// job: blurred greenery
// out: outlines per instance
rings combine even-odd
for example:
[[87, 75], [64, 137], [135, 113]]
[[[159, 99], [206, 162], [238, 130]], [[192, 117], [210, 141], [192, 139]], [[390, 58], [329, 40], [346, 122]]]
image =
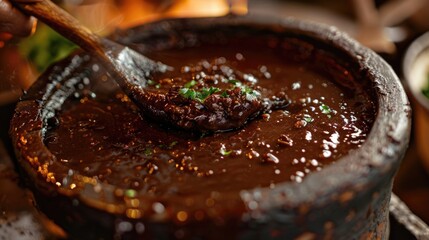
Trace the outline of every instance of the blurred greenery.
[[422, 93], [428, 98], [429, 98], [429, 74], [427, 77], [426, 87], [422, 89]]
[[28, 38], [23, 40], [19, 45], [19, 49], [20, 53], [24, 55], [35, 67], [39, 72], [43, 72], [48, 66], [57, 61], [65, 57], [70, 54], [70, 52], [77, 48], [75, 44], [66, 39], [47, 26], [39, 22], [36, 33]]

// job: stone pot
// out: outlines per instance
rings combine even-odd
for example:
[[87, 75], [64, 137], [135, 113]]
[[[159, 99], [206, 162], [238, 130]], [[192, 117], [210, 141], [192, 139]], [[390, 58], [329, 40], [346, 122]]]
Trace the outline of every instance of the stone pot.
[[[156, 204], [156, 199], [127, 193], [125, 189], [120, 189], [76, 172], [64, 166], [49, 150], [44, 143], [44, 135], [52, 119], [61, 108], [65, 100], [73, 95], [90, 72], [94, 70], [95, 61], [84, 53], [78, 52], [49, 68], [31, 88], [17, 107], [10, 131], [22, 175], [35, 196], [37, 207], [66, 230], [70, 236], [80, 239], [104, 238], [185, 239], [294, 239], [300, 240], [319, 239], [388, 239], [389, 203], [393, 179], [408, 145], [410, 128], [411, 109], [404, 91], [397, 77], [389, 65], [372, 51], [362, 46], [335, 28], [291, 19], [279, 19], [250, 16], [241, 17], [230, 16], [215, 18], [161, 20], [116, 33], [111, 37], [125, 44], [143, 43], [142, 52], [146, 48], [161, 49], [178, 43], [177, 38], [184, 38], [186, 42], [201, 36], [211, 39], [217, 38], [214, 34], [232, 34], [246, 32], [252, 34], [272, 34], [288, 38], [298, 39], [329, 53], [354, 75], [364, 79], [362, 83], [375, 98], [377, 113], [371, 132], [363, 145], [322, 170], [311, 174], [300, 183], [286, 182], [272, 188], [260, 188], [223, 194], [216, 197], [212, 215], [204, 220], [179, 223], [173, 219], [183, 206], [189, 205], [186, 198], [174, 197], [167, 216], [154, 213], [149, 209]], [[90, 86], [97, 88], [115, 88], [116, 84], [108, 82], [107, 77], [98, 77], [106, 80]], [[195, 196], [192, 201], [194, 207], [207, 208], [205, 197]]]

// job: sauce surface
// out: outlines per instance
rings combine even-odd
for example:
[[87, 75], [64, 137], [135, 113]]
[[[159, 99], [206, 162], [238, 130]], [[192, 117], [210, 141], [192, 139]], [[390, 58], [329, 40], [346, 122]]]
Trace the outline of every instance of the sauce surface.
[[[134, 189], [140, 193], [157, 196], [177, 195], [182, 196], [213, 192], [236, 191], [258, 187], [273, 187], [278, 183], [288, 181], [301, 182], [311, 172], [318, 171], [362, 145], [370, 130], [375, 117], [375, 107], [370, 95], [363, 89], [340, 81], [350, 78], [348, 71], [340, 72], [339, 77], [328, 73], [334, 71], [317, 66], [317, 61], [296, 60], [293, 54], [270, 43], [254, 46], [240, 42], [226, 44], [201, 45], [190, 48], [164, 50], [151, 53], [150, 57], [174, 67], [174, 71], [161, 77], [154, 76], [147, 87], [167, 91], [172, 87], [194, 89], [197, 93], [204, 87], [217, 87], [222, 91], [238, 83], [242, 86], [249, 86], [265, 97], [286, 95], [290, 102], [286, 107], [270, 111], [251, 120], [243, 128], [230, 131], [203, 135], [171, 128], [153, 119], [147, 119], [139, 113], [138, 108], [119, 90], [110, 93], [95, 92], [69, 99], [45, 137], [45, 143], [63, 164], [83, 175], [93, 177], [122, 188]], [[340, 69], [331, 61], [333, 70]]]

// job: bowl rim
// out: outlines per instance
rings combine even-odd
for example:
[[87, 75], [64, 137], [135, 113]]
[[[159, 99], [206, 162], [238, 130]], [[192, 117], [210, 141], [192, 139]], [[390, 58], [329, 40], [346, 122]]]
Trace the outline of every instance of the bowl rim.
[[[404, 82], [407, 88], [411, 94], [414, 99], [429, 113], [429, 98], [426, 97], [419, 91], [414, 90], [411, 86], [412, 86], [411, 82], [413, 81], [413, 75], [412, 70], [415, 63], [423, 54], [427, 54], [429, 57], [429, 32], [427, 32], [415, 39], [406, 50], [404, 56], [402, 63], [403, 75], [405, 81]], [[428, 64], [429, 66], [429, 59]]]
[[[371, 80], [377, 96], [377, 115], [372, 128], [365, 143], [360, 148], [337, 160], [335, 164], [328, 165], [321, 171], [310, 174], [300, 183], [289, 182], [277, 184], [275, 188], [258, 188], [247, 190], [242, 190], [237, 198], [237, 192], [231, 193], [223, 193], [218, 202], [226, 201], [234, 203], [227, 206], [219, 206], [218, 212], [226, 214], [238, 211], [243, 214], [247, 212], [264, 211], [285, 206], [293, 212], [305, 205], [310, 203], [314, 206], [323, 206], [332, 201], [340, 201], [341, 193], [358, 194], [363, 189], [372, 188], [387, 178], [391, 181], [398, 168], [409, 142], [411, 110], [407, 97], [398, 78], [390, 66], [379, 56], [373, 52], [334, 27], [290, 18], [258, 17], [248, 15], [239, 17], [232, 16], [201, 18], [171, 19], [165, 19], [149, 23], [126, 30], [117, 32], [116, 36], [123, 38], [135, 31], [143, 31], [160, 26], [163, 31], [169, 27], [166, 23], [198, 26], [203, 27], [208, 23], [216, 26], [231, 25], [270, 28], [281, 31], [293, 31], [324, 42], [331, 44], [347, 53], [350, 59], [358, 63], [361, 71], [367, 73]], [[103, 183], [86, 180], [85, 185], [78, 186], [73, 189], [69, 186], [57, 186], [55, 179], [50, 178], [49, 171], [37, 171], [41, 166], [40, 162], [55, 164], [55, 157], [43, 144], [43, 124], [39, 118], [36, 122], [30, 121], [23, 127], [12, 124], [10, 133], [21, 165], [32, 179], [45, 177], [46, 181], [36, 181], [41, 185], [36, 187], [52, 195], [52, 188], [57, 190], [60, 194], [73, 197], [94, 208], [115, 214], [123, 214], [131, 207], [126, 203], [130, 197], [123, 194], [122, 205], [113, 206], [109, 199], [117, 195], [117, 188]], [[26, 114], [33, 118], [37, 118], [36, 114], [40, 114], [38, 100], [45, 100], [46, 93], [41, 95], [40, 91], [46, 83], [45, 79], [49, 79], [53, 69], [51, 66], [29, 90], [27, 95], [18, 104], [14, 118], [16, 120]], [[136, 196], [143, 202], [139, 205], [152, 206], [152, 202], [162, 202], [162, 199], [151, 199], [144, 196]], [[21, 152], [27, 145], [23, 143], [22, 136], [26, 136], [24, 142], [35, 144], [31, 149], [39, 151], [36, 155], [28, 151]], [[178, 204], [180, 211], [180, 202], [185, 206], [186, 198], [173, 198]], [[251, 202], [258, 202], [258, 210], [248, 207]], [[195, 201], [206, 200], [198, 196], [194, 196]], [[86, 176], [74, 176], [82, 180]], [[162, 218], [161, 222], [174, 216]], [[102, 193], [98, 190], [101, 183]], [[71, 61], [70, 57], [63, 61]], [[105, 197], [100, 199], [100, 193]]]

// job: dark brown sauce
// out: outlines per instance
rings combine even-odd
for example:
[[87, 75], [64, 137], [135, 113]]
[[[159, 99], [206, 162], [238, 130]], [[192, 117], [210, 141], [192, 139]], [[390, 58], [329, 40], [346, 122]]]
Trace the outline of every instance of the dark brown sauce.
[[[197, 80], [211, 74], [214, 66], [230, 66], [233, 74], [227, 69], [218, 78], [219, 87], [224, 89], [229, 87], [219, 79], [237, 79], [251, 86], [267, 97], [285, 93], [290, 100], [290, 105], [255, 118], [240, 130], [203, 135], [171, 128], [151, 119], [146, 119], [138, 112], [138, 108], [120, 91], [109, 93], [97, 92], [91, 97], [81, 97], [69, 100], [58, 115], [58, 122], [51, 123], [54, 127], [47, 132], [45, 140], [48, 147], [64, 165], [83, 175], [93, 177], [122, 188], [136, 189], [139, 193], [158, 196], [179, 195], [189, 195], [214, 192], [237, 191], [259, 187], [272, 187], [281, 182], [289, 181], [300, 182], [310, 173], [321, 169], [360, 146], [365, 140], [371, 128], [375, 115], [375, 108], [370, 96], [357, 84], [346, 83], [344, 79], [354, 81], [350, 74], [330, 60], [324, 62], [320, 68], [318, 60], [306, 61], [285, 50], [280, 51], [271, 44], [254, 46], [243, 43], [231, 43], [227, 45], [203, 45], [191, 48], [165, 50], [150, 54], [151, 57], [176, 68], [170, 75], [155, 79], [149, 87], [167, 91], [173, 84], [179, 87], [193, 80]], [[329, 73], [340, 70], [338, 76]], [[323, 66], [333, 67], [326, 70]], [[182, 76], [171, 81], [175, 76]]]

